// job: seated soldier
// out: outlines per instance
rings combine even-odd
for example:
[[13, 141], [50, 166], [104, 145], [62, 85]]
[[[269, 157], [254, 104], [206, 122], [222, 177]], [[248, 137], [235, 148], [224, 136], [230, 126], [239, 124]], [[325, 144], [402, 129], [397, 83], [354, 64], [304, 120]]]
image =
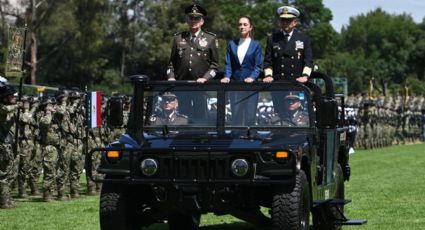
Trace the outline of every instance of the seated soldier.
[[302, 107], [300, 97], [297, 95], [290, 94], [286, 96], [285, 97], [283, 102], [285, 111], [283, 114], [283, 118], [278, 116], [274, 118], [273, 124], [278, 124], [288, 126], [308, 126], [309, 124], [309, 118], [308, 114], [302, 111]]
[[178, 100], [175, 94], [169, 92], [165, 92], [161, 98], [162, 99], [160, 103], [161, 111], [160, 113], [152, 116], [150, 120], [152, 125], [187, 125], [188, 123], [188, 118], [186, 115], [180, 114], [178, 112]]

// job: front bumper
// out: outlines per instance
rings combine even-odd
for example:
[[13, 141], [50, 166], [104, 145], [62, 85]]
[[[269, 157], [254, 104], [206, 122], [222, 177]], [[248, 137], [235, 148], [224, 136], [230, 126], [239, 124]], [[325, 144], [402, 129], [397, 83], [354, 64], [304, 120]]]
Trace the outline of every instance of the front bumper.
[[[295, 181], [296, 169], [295, 156], [291, 155], [288, 159], [278, 162], [269, 157], [270, 150], [266, 151], [256, 150], [245, 151], [241, 150], [233, 151], [222, 149], [212, 151], [208, 151], [193, 149], [178, 150], [160, 149], [135, 149], [97, 148], [90, 151], [86, 156], [86, 173], [94, 182], [111, 183], [138, 184], [199, 184], [213, 183], [214, 184], [228, 184], [271, 185], [275, 184], [284, 185], [293, 185]], [[142, 160], [148, 158], [155, 159], [158, 163], [159, 169], [158, 173], [152, 176], [147, 176], [143, 175], [140, 169], [140, 164]], [[244, 176], [235, 176], [231, 170], [231, 164], [234, 159], [242, 159], [246, 160], [249, 164], [249, 172]], [[112, 161], [106, 157], [106, 151], [114, 150], [121, 153], [120, 157]]]

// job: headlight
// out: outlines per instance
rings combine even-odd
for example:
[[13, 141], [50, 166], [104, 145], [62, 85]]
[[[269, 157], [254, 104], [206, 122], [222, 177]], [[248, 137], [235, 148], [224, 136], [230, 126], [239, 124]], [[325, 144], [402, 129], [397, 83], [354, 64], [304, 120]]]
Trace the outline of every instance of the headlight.
[[155, 175], [158, 171], [158, 164], [156, 160], [151, 158], [147, 158], [142, 161], [140, 165], [140, 168], [142, 172], [145, 176], [151, 176]]
[[231, 170], [234, 175], [237, 176], [241, 177], [246, 175], [247, 174], [249, 170], [249, 166], [248, 162], [244, 159], [236, 159], [232, 162], [231, 166]]

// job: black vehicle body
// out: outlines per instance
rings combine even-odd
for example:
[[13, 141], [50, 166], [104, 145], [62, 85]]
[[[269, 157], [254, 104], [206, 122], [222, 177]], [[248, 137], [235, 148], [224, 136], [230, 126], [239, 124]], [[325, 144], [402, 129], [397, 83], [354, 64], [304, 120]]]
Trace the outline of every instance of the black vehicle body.
[[[92, 176], [92, 154], [101, 154], [101, 164], [96, 170], [105, 177], [91, 179], [103, 183], [100, 216], [102, 229], [123, 228], [140, 228], [165, 219], [172, 229], [183, 228], [196, 228], [199, 224], [200, 215], [210, 212], [220, 215], [228, 214], [260, 226], [271, 226], [277, 229], [309, 229], [309, 214], [313, 215], [315, 229], [338, 229], [341, 224], [361, 224], [365, 221], [348, 221], [343, 214], [343, 205], [348, 202], [344, 197], [344, 181], [349, 180], [348, 149], [346, 135], [348, 128], [345, 121], [343, 103], [338, 106], [337, 100], [334, 96], [330, 79], [321, 73], [314, 73], [312, 78], [321, 78], [327, 83], [325, 92], [311, 84], [307, 86], [293, 82], [285, 82], [244, 84], [240, 83], [222, 84], [215, 82], [200, 84], [192, 82], [151, 82], [144, 76], [133, 76], [135, 89], [127, 133], [106, 148], [93, 149], [87, 157], [86, 172]], [[308, 114], [308, 124], [301, 127], [296, 126], [290, 122], [278, 125], [261, 123], [258, 109], [256, 123], [251, 125], [234, 125], [227, 115], [229, 95], [234, 92], [249, 92], [248, 97], [257, 93], [262, 100], [276, 100], [275, 92], [286, 92], [282, 96], [294, 92], [302, 98], [304, 111]], [[182, 92], [190, 92], [194, 97], [203, 96], [208, 100], [216, 99], [217, 109], [214, 119], [194, 118], [186, 125], [151, 125], [152, 116], [164, 92], [172, 92], [178, 95]], [[270, 217], [260, 212], [260, 206], [270, 209]], [[266, 104], [259, 102], [256, 109]], [[109, 156], [109, 151], [119, 154]]]

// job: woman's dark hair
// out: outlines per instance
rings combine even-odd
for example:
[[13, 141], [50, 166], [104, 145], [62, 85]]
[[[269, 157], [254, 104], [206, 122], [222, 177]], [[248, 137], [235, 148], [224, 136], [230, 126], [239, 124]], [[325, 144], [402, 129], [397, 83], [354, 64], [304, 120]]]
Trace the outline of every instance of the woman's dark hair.
[[238, 20], [238, 21], [242, 18], [246, 18], [251, 26], [252, 28], [252, 29], [249, 35], [250, 35], [251, 38], [254, 39], [254, 30], [253, 32], [254, 28], [254, 25], [250, 16], [244, 15], [243, 15], [239, 17]]

